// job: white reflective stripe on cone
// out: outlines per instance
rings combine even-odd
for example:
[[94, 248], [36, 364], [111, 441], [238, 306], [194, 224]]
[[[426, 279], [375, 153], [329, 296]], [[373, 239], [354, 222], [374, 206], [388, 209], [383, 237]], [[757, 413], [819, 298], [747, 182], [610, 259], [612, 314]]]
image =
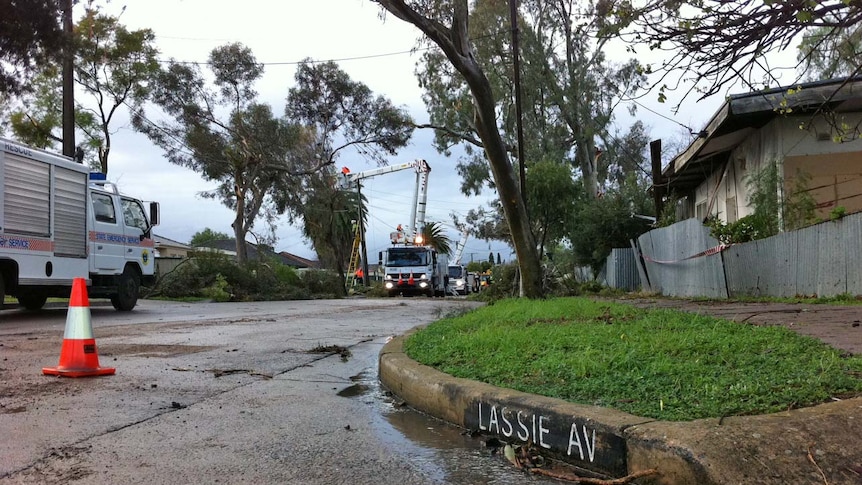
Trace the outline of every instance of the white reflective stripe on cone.
[[64, 339], [73, 339], [78, 340], [93, 339], [93, 332], [91, 322], [90, 307], [77, 307], [73, 306], [68, 309], [64, 335]]

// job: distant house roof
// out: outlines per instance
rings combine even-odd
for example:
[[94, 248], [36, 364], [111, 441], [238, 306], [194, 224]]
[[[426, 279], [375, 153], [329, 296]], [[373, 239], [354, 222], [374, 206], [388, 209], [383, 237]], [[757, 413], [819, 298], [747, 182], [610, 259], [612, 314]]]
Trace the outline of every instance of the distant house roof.
[[[277, 253], [247, 241], [245, 241], [248, 259], [251, 261], [266, 258], [273, 258], [278, 260], [288, 266], [300, 269], [315, 267], [315, 262], [287, 253]], [[226, 254], [236, 255], [236, 244], [234, 239], [219, 239], [205, 242], [196, 247], [214, 249]]]
[[740, 145], [747, 137], [781, 115], [780, 110], [792, 109], [793, 114], [812, 113], [825, 108], [838, 112], [856, 112], [862, 110], [862, 76], [850, 78], [838, 78], [728, 96], [725, 102], [686, 150], [676, 156], [662, 171], [663, 178], [672, 187], [685, 190], [697, 187], [728, 159], [733, 149]]
[[183, 249], [191, 249], [190, 245], [173, 240], [162, 236], [157, 234], [153, 234], [154, 243], [156, 248], [163, 247], [171, 247]]
[[320, 265], [319, 261], [315, 261], [307, 259], [285, 251], [278, 253], [284, 258], [288, 259], [297, 263], [295, 267], [300, 268], [319, 269]]

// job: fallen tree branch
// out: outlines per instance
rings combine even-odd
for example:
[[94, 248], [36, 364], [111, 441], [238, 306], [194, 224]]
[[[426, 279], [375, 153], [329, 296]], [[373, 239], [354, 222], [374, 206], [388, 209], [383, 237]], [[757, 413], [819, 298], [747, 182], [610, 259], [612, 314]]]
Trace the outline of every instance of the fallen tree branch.
[[810, 462], [814, 465], [820, 474], [823, 479], [825, 485], [830, 485], [825, 474], [821, 468], [817, 463], [814, 458], [812, 454], [811, 449], [816, 443], [810, 443], [807, 450], [807, 457]]
[[566, 472], [557, 472], [542, 468], [529, 468], [530, 472], [557, 479], [569, 481], [580, 484], [593, 485], [625, 485], [636, 479], [659, 474], [658, 469], [651, 469], [641, 470], [620, 478], [606, 480], [596, 478], [580, 477], [572, 473]]

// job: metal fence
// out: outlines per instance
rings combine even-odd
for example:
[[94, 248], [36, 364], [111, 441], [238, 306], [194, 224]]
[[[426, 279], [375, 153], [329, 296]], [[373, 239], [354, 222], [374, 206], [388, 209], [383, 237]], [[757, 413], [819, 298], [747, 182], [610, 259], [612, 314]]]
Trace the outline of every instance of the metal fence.
[[[643, 262], [641, 286], [645, 289], [669, 296], [700, 296], [718, 298], [749, 296], [793, 297], [799, 295], [827, 297], [841, 294], [862, 295], [862, 213], [856, 213], [835, 221], [826, 222], [756, 241], [725, 246], [709, 235], [709, 229], [693, 218], [668, 227], [653, 230], [639, 237], [636, 248], [640, 253], [641, 258], [631, 249], [632, 257], [636, 264]], [[615, 261], [613, 252], [606, 265], [607, 282], [609, 286], [627, 289], [632, 288], [626, 280], [615, 279], [618, 268], [625, 264]]]
[[641, 285], [641, 281], [639, 276], [635, 254], [633, 249], [629, 248], [618, 248], [612, 249], [611, 253], [607, 258], [602, 273], [605, 285], [615, 288], [623, 289], [629, 291], [636, 291]]
[[715, 249], [720, 247], [720, 242], [711, 236], [708, 229], [695, 219], [688, 219], [668, 227], [656, 229], [644, 234], [638, 238], [638, 247], [642, 254], [650, 290], [670, 296], [702, 296], [718, 298], [726, 298], [728, 294], [721, 254]]
[[809, 296], [829, 297], [841, 294], [862, 295], [862, 228], [862, 213], [856, 213], [834, 221], [825, 222], [765, 239], [732, 246], [725, 251], [724, 258], [730, 296], [774, 296], [778, 297]]

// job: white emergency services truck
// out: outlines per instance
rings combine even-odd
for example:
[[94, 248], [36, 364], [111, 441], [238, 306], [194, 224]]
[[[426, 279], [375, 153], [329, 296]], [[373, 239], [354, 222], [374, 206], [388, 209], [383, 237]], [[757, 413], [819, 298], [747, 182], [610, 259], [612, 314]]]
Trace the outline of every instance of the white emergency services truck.
[[75, 162], [69, 158], [0, 138], [0, 309], [6, 295], [14, 296], [24, 308], [34, 310], [42, 308], [49, 297], [69, 298], [73, 278], [86, 278], [90, 298], [109, 298], [116, 310], [129, 311], [136, 307], [141, 285], [150, 286], [155, 281], [154, 244], [151, 229], [159, 220], [159, 203], [151, 202], [147, 208], [140, 200], [123, 195], [99, 173], [91, 174], [86, 166]]

